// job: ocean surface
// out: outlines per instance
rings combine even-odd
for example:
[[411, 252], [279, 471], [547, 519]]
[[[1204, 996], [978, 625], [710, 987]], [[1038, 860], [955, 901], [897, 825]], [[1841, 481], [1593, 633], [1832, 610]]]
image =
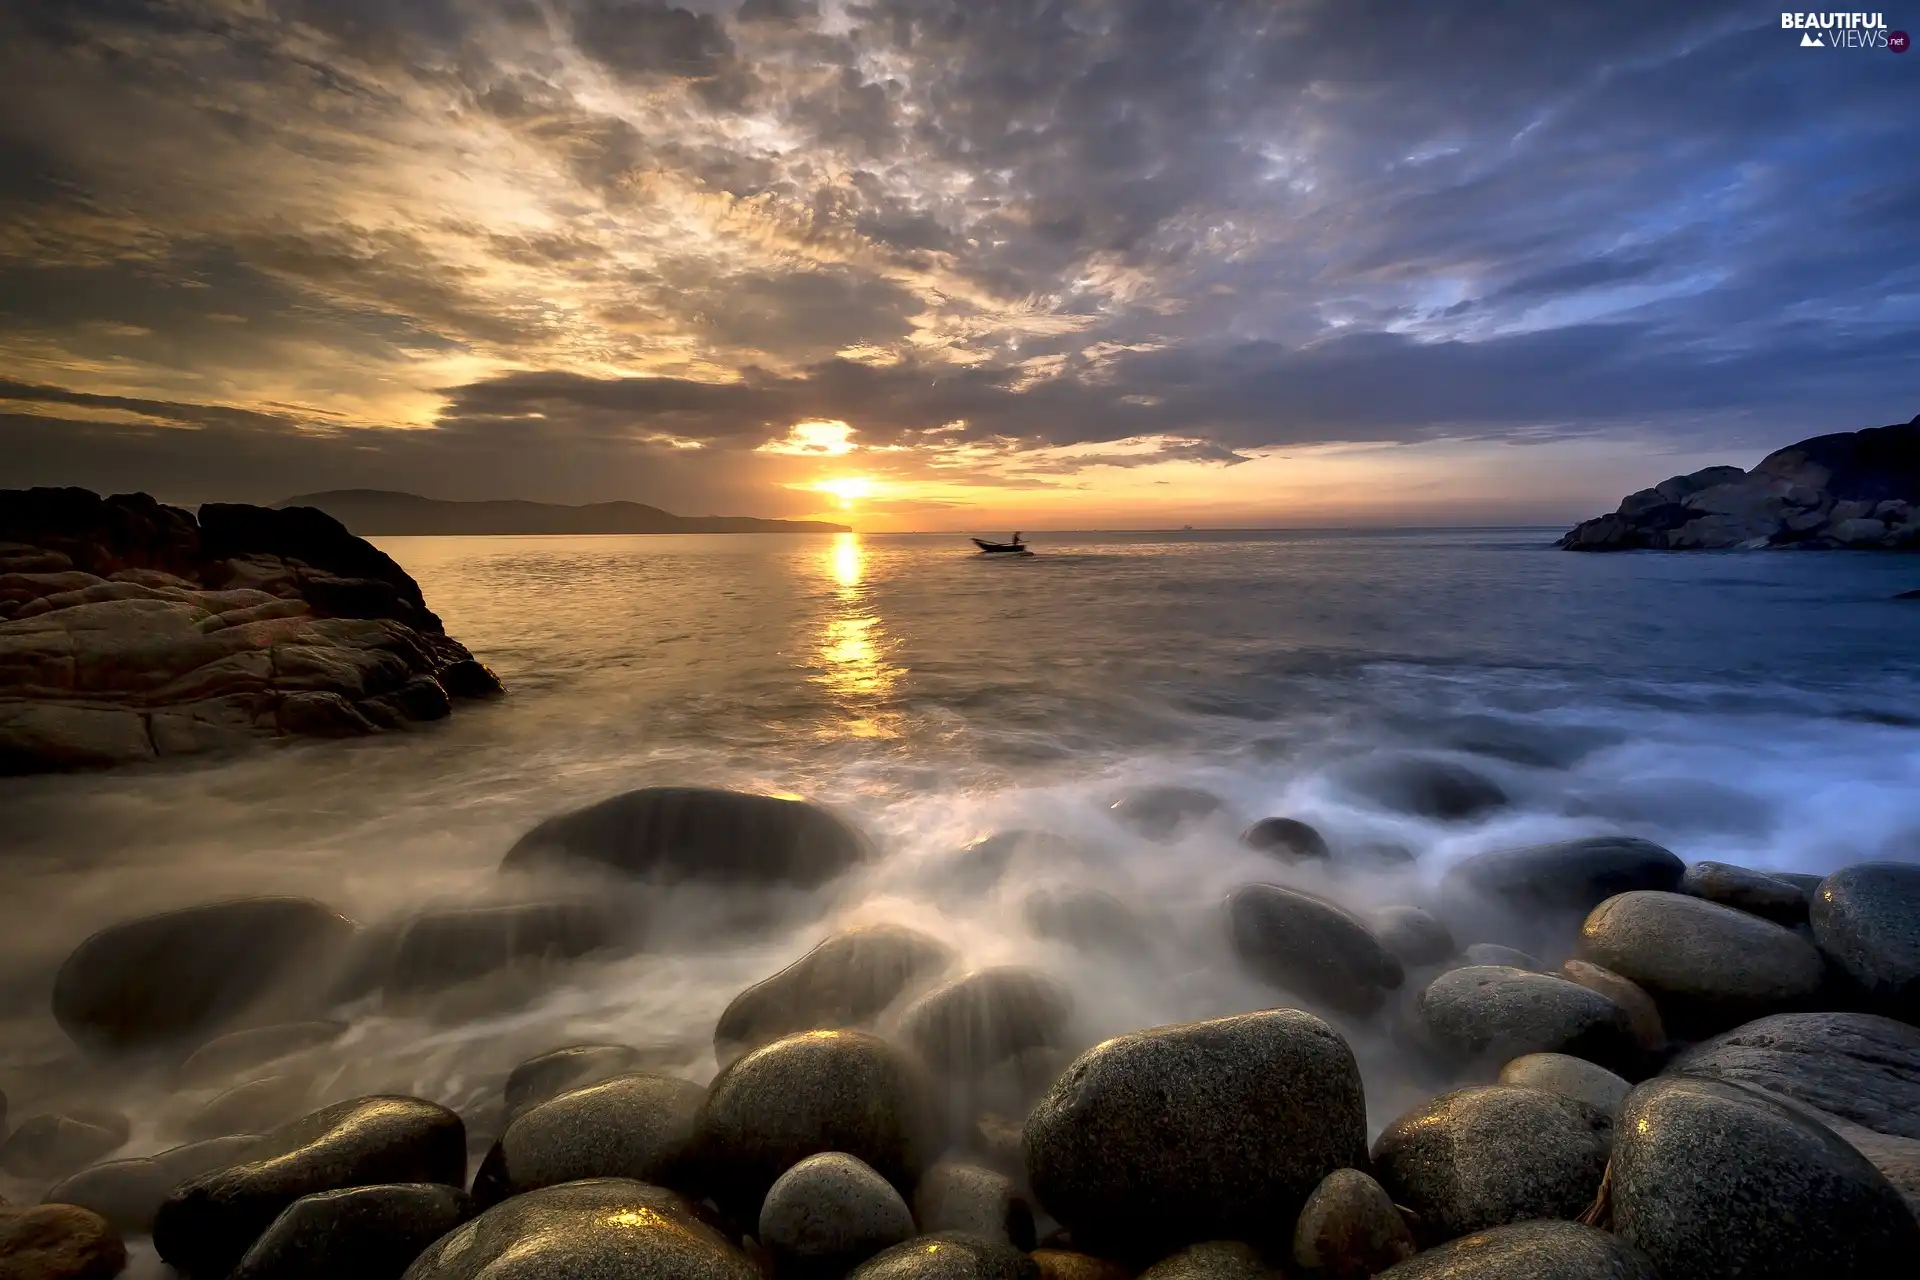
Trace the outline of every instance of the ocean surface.
[[[16, 1115], [81, 1100], [134, 1115], [132, 1154], [168, 1145], [203, 1094], [178, 1094], [163, 1070], [83, 1064], [44, 1011], [59, 959], [93, 928], [130, 916], [243, 893], [310, 894], [366, 922], [498, 893], [501, 853], [539, 818], [639, 785], [698, 783], [798, 792], [839, 807], [873, 835], [884, 855], [869, 868], [746, 932], [726, 928], [729, 904], [687, 893], [666, 936], [640, 955], [566, 970], [534, 990], [456, 994], [422, 1009], [358, 1008], [341, 1044], [316, 1056], [316, 1100], [394, 1089], [439, 1099], [482, 1118], [514, 1062], [562, 1043], [613, 1040], [647, 1048], [664, 1069], [710, 1078], [712, 1024], [729, 999], [839, 926], [893, 919], [946, 937], [971, 965], [1033, 963], [1071, 988], [1084, 1037], [1288, 1002], [1239, 973], [1219, 936], [1218, 903], [1236, 885], [1267, 878], [1331, 893], [1356, 908], [1412, 900], [1456, 858], [1482, 850], [1604, 831], [1642, 834], [1694, 858], [1812, 872], [1867, 858], [1920, 859], [1920, 604], [1891, 597], [1920, 583], [1912, 557], [1804, 553], [1574, 555], [1550, 549], [1555, 530], [1035, 535], [1033, 558], [984, 559], [957, 536], [394, 537], [377, 541], [417, 578], [448, 629], [502, 676], [512, 695], [417, 732], [266, 750], [234, 760], [0, 783], [0, 1076]], [[1049, 881], [1110, 890], [1141, 914], [1155, 945], [1131, 958], [1088, 957], [1029, 934], [1019, 903]], [[1358, 781], [1385, 756], [1412, 754], [1462, 763], [1504, 789], [1512, 802], [1468, 821], [1447, 822], [1400, 811]], [[1268, 814], [1310, 820], [1338, 847], [1394, 844], [1417, 855], [1409, 870], [1328, 881], [1239, 847], [1238, 831]], [[976, 836], [1017, 826], [1070, 834], [1095, 852], [1072, 865], [1018, 866], [997, 886], [956, 882], [951, 855]], [[1124, 831], [1107, 809], [1129, 787], [1169, 782], [1210, 790], [1226, 807], [1166, 845]], [[1386, 1038], [1355, 1027], [1375, 1126], [1438, 1084], [1399, 1062]]]

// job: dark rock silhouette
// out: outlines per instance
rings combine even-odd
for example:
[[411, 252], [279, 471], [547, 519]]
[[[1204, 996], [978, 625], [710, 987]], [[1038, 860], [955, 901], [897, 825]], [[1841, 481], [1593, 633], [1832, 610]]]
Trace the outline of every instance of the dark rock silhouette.
[[280, 508], [314, 508], [326, 513], [361, 535], [645, 534], [674, 533], [803, 532], [848, 532], [850, 527], [834, 523], [717, 516], [682, 517], [651, 506], [629, 502], [610, 502], [575, 506], [523, 501], [443, 501], [403, 492], [376, 490], [339, 490], [296, 496], [276, 505]]

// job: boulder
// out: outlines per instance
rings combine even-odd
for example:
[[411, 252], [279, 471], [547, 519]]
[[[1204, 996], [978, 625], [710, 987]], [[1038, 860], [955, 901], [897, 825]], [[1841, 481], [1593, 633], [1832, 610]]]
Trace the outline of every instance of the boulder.
[[1066, 1249], [1041, 1248], [1031, 1252], [1029, 1256], [1038, 1269], [1040, 1280], [1133, 1280], [1133, 1273], [1125, 1267], [1113, 1261]]
[[1613, 1139], [1614, 1122], [1609, 1114], [1578, 1100], [1542, 1090], [1503, 1084], [1454, 1090], [1421, 1104], [1390, 1123], [1373, 1146], [1375, 1174], [1396, 1202], [1415, 1212], [1428, 1243], [1438, 1243], [1494, 1227], [1538, 1218], [1575, 1219], [1588, 1209], [1600, 1188]]
[[1607, 997], [1559, 977], [1502, 966], [1468, 966], [1441, 974], [1420, 996], [1417, 1011], [1434, 1041], [1462, 1057], [1504, 1061], [1527, 1053], [1569, 1054], [1637, 1075], [1642, 1054], [1625, 1011]]
[[707, 1185], [724, 1209], [751, 1218], [775, 1179], [801, 1159], [823, 1152], [842, 1152], [864, 1161], [905, 1195], [937, 1155], [942, 1139], [931, 1082], [923, 1066], [908, 1053], [864, 1031], [840, 1030], [803, 1033], [773, 1042], [736, 1059], [714, 1079], [696, 1122], [698, 1157]]
[[1078, 1248], [1148, 1259], [1184, 1245], [1212, 1239], [1266, 1239], [1283, 1246], [1302, 1204], [1327, 1173], [1365, 1159], [1365, 1105], [1357, 1064], [1347, 1043], [1323, 1021], [1299, 1010], [1279, 1009], [1137, 1032], [1104, 1042], [1077, 1059], [1028, 1116], [1023, 1141], [1030, 1184], [1041, 1206], [1069, 1229]]
[[467, 1145], [461, 1118], [445, 1108], [416, 1098], [379, 1096], [349, 1100], [322, 1109], [268, 1133], [247, 1161], [194, 1178], [174, 1188], [155, 1216], [153, 1239], [160, 1256], [183, 1273], [225, 1274], [287, 1206], [304, 1196], [361, 1186], [421, 1182], [463, 1186]]
[[1497, 1227], [1449, 1241], [1379, 1274], [1382, 1280], [1662, 1280], [1646, 1256], [1607, 1232], [1573, 1222], [1542, 1220]]
[[977, 971], [948, 982], [914, 1001], [901, 1015], [898, 1034], [901, 1040], [938, 1074], [969, 1079], [1028, 1050], [1058, 1048], [1066, 1043], [1073, 1005], [1064, 987], [1044, 975], [1024, 967], [1006, 966]]
[[1456, 953], [1456, 943], [1446, 925], [1430, 912], [1417, 906], [1398, 905], [1380, 908], [1371, 917], [1372, 931], [1379, 942], [1408, 969], [1443, 963]]
[[1634, 982], [1655, 998], [1667, 1029], [1685, 1036], [1712, 1034], [1766, 1014], [1789, 1011], [1813, 998], [1822, 988], [1826, 970], [1818, 950], [1795, 933], [1745, 912], [1676, 893], [1637, 891], [1615, 896], [1594, 909], [1581, 929], [1581, 956]]
[[1308, 1273], [1334, 1280], [1364, 1280], [1414, 1255], [1418, 1246], [1398, 1209], [1380, 1183], [1357, 1169], [1339, 1169], [1328, 1175], [1310, 1196], [1297, 1221], [1293, 1241], [1293, 1260]]
[[646, 1065], [646, 1054], [628, 1045], [586, 1044], [560, 1048], [524, 1061], [511, 1071], [504, 1085], [504, 1107], [509, 1121], [533, 1107], [566, 1093], [641, 1069]]
[[1118, 955], [1138, 955], [1150, 950], [1153, 940], [1147, 924], [1134, 909], [1112, 894], [1100, 890], [1043, 887], [1028, 895], [1022, 905], [1023, 920], [1034, 935], [1061, 942], [1082, 951]]
[[1920, 1141], [1920, 1028], [1867, 1013], [1795, 1013], [1762, 1018], [1692, 1048], [1667, 1065], [1666, 1074], [1710, 1079], [1745, 1087], [1787, 1102], [1812, 1108], [1828, 1117], [1883, 1134]]
[[1030, 1280], [1038, 1280], [1038, 1268], [1025, 1254], [1008, 1245], [960, 1233], [943, 1233], [918, 1237], [884, 1250], [849, 1273], [849, 1280]]
[[912, 987], [937, 975], [951, 964], [955, 954], [943, 943], [918, 931], [890, 924], [847, 929], [826, 939], [790, 965], [737, 995], [722, 1014], [714, 1031], [715, 1055], [722, 1063], [745, 1051], [799, 1031], [865, 1026]]
[[1747, 912], [1789, 927], [1806, 922], [1808, 917], [1808, 897], [1800, 888], [1768, 874], [1729, 864], [1707, 861], [1690, 865], [1677, 887], [1678, 892]]
[[695, 787], [652, 787], [624, 793], [586, 808], [545, 820], [522, 837], [504, 857], [504, 871], [563, 865], [596, 867], [643, 880], [787, 884], [813, 888], [838, 876], [866, 857], [870, 847], [862, 834], [829, 810], [799, 799]]
[[1581, 1058], [1557, 1053], [1531, 1053], [1512, 1060], [1500, 1072], [1499, 1083], [1545, 1090], [1584, 1102], [1610, 1115], [1614, 1114], [1633, 1087], [1628, 1081], [1601, 1066]]
[[228, 1280], [328, 1280], [349, 1276], [359, 1280], [398, 1280], [422, 1251], [471, 1217], [471, 1199], [459, 1188], [437, 1184], [416, 1183], [359, 1187], [304, 1196], [287, 1207], [249, 1248]]
[[1810, 913], [1814, 938], [1827, 957], [1882, 1010], [1910, 1022], [1920, 1023], [1920, 865], [1869, 863], [1843, 868], [1824, 879], [1814, 896]]
[[61, 967], [54, 982], [53, 1012], [63, 1029], [85, 1048], [132, 1049], [204, 1034], [258, 1006], [274, 992], [334, 960], [355, 932], [353, 924], [319, 903], [300, 898], [264, 897], [217, 902], [141, 918], [105, 928], [79, 945]]
[[1519, 949], [1494, 943], [1475, 943], [1464, 949], [1461, 957], [1466, 965], [1479, 966], [1501, 966], [1520, 969], [1529, 972], [1543, 972], [1543, 967], [1540, 961], [1532, 955]]
[[1358, 918], [1323, 898], [1275, 885], [1257, 884], [1237, 889], [1225, 902], [1230, 942], [1247, 971], [1273, 986], [1313, 1000], [1337, 1011], [1363, 1016], [1377, 1010], [1389, 991], [1399, 988], [1405, 976], [1400, 962]]
[[546, 1277], [593, 1277], [608, 1280], [762, 1280], [752, 1262], [723, 1235], [703, 1221], [696, 1207], [674, 1192], [629, 1180], [597, 1179], [541, 1189], [496, 1205], [429, 1245], [405, 1272], [405, 1280], [535, 1280]]
[[1032, 1207], [1005, 1175], [979, 1166], [956, 1161], [942, 1161], [929, 1168], [921, 1178], [914, 1195], [914, 1217], [923, 1233], [961, 1232], [1011, 1245], [1023, 1251], [1033, 1250], [1036, 1240]]
[[1110, 812], [1115, 821], [1144, 838], [1162, 842], [1173, 839], [1190, 826], [1219, 812], [1223, 806], [1220, 799], [1208, 792], [1192, 787], [1163, 785], [1138, 788], [1130, 791], [1112, 803]]
[[1642, 1084], [1629, 1097], [1622, 1111], [1610, 1180], [1613, 1227], [1620, 1237], [1646, 1252], [1662, 1276], [1753, 1279], [1816, 1276], [1893, 1276], [1909, 1273], [1920, 1244], [1920, 1223], [1896, 1190], [1867, 1159], [1823, 1125], [1750, 1090], [1707, 1079], [1664, 1077]]
[[113, 1161], [95, 1165], [55, 1185], [44, 1198], [47, 1203], [78, 1205], [95, 1213], [124, 1235], [150, 1234], [158, 1208], [177, 1185], [205, 1174], [240, 1163], [260, 1146], [258, 1135], [239, 1135], [186, 1144], [146, 1157]]
[[428, 912], [414, 917], [399, 932], [383, 984], [387, 996], [405, 998], [443, 990], [506, 971], [567, 963], [599, 953], [615, 953], [633, 946], [638, 928], [615, 901], [568, 899], [553, 901], [474, 907]]
[[313, 1087], [312, 1078], [303, 1074], [264, 1077], [222, 1092], [207, 1102], [190, 1116], [182, 1127], [184, 1136], [200, 1140], [266, 1132], [305, 1113], [309, 1108]]
[[17, 1208], [0, 1204], [0, 1274], [11, 1280], [111, 1280], [127, 1266], [127, 1251], [118, 1233], [96, 1214], [72, 1205], [52, 1204]]
[[1318, 830], [1306, 822], [1286, 817], [1269, 817], [1257, 822], [1242, 834], [1240, 841], [1243, 846], [1268, 854], [1288, 863], [1307, 861], [1329, 862], [1332, 858], [1331, 848]]
[[1438, 887], [1442, 913], [1459, 936], [1501, 941], [1563, 955], [1566, 941], [1578, 919], [1612, 896], [1635, 890], [1673, 890], [1685, 873], [1685, 864], [1673, 853], [1650, 841], [1632, 837], [1598, 836], [1490, 852], [1465, 858], [1446, 871]]
[[1141, 1274], [1142, 1280], [1284, 1280], [1284, 1275], [1253, 1246], [1243, 1241], [1217, 1240], [1191, 1244], [1156, 1262]]
[[229, 1080], [242, 1073], [338, 1040], [348, 1029], [348, 1023], [332, 1020], [318, 1020], [275, 1024], [239, 1030], [214, 1038], [193, 1051], [181, 1066], [177, 1079], [183, 1087], [201, 1087]]
[[1637, 1044], [1648, 1055], [1658, 1055], [1666, 1049], [1667, 1038], [1658, 1007], [1650, 996], [1636, 984], [1610, 970], [1583, 960], [1571, 959], [1562, 964], [1558, 975], [1604, 996], [1626, 1011]]
[[1466, 821], [1506, 806], [1511, 799], [1500, 785], [1464, 764], [1443, 758], [1383, 752], [1350, 765], [1338, 772], [1341, 782], [1350, 790], [1396, 812], [1443, 821]]
[[756, 1238], [772, 1254], [777, 1272], [783, 1276], [838, 1277], [880, 1252], [915, 1236], [915, 1219], [898, 1191], [867, 1164], [845, 1153], [830, 1152], [807, 1157], [782, 1174], [770, 1188], [757, 1216]]
[[131, 1132], [127, 1118], [117, 1112], [78, 1107], [65, 1114], [45, 1113], [24, 1118], [0, 1145], [0, 1168], [22, 1178], [59, 1178], [86, 1167], [125, 1144]]
[[473, 1190], [484, 1207], [513, 1195], [566, 1182], [609, 1177], [676, 1186], [687, 1173], [696, 1117], [706, 1090], [685, 1080], [634, 1072], [568, 1092], [525, 1110], [507, 1125]]

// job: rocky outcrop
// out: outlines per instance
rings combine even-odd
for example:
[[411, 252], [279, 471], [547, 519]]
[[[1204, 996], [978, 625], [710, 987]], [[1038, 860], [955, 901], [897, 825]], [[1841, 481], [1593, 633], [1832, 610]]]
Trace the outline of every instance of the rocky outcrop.
[[108, 766], [236, 747], [264, 737], [364, 735], [448, 716], [453, 699], [497, 695], [502, 689], [495, 675], [445, 632], [412, 578], [386, 555], [316, 509], [207, 504], [195, 515], [142, 494], [101, 496], [79, 489], [0, 490], [0, 773], [31, 773]]
[[1907, 423], [1807, 439], [1769, 455], [1749, 473], [1732, 466], [1711, 467], [1627, 496], [1615, 512], [1579, 524], [1559, 541], [1560, 548], [1583, 551], [1646, 549], [1675, 550], [1781, 547], [1809, 548], [1920, 549], [1920, 415]]

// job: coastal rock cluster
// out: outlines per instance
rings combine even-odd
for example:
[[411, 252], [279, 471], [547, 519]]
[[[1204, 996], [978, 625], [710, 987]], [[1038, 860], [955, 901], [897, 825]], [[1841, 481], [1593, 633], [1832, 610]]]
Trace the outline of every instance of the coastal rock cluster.
[[[0, 1275], [107, 1278], [121, 1270], [131, 1241], [186, 1277], [468, 1280], [577, 1275], [716, 1280], [1169, 1280], [1223, 1276], [1491, 1280], [1906, 1276], [1920, 1244], [1920, 866], [1863, 863], [1802, 885], [1722, 863], [1701, 874], [1649, 841], [1598, 837], [1466, 858], [1425, 898], [1371, 911], [1285, 885], [1245, 885], [1219, 906], [1219, 954], [1271, 993], [1271, 1005], [1088, 1043], [1068, 989], [1037, 968], [969, 968], [954, 941], [893, 924], [843, 930], [739, 993], [714, 1021], [717, 1074], [707, 1085], [649, 1069], [641, 1050], [618, 1044], [558, 1045], [507, 1074], [492, 1106], [460, 1114], [426, 1097], [316, 1094], [300, 1063], [343, 1037], [366, 991], [418, 990], [405, 943], [432, 916], [368, 927], [301, 898], [228, 901], [116, 924], [80, 944], [54, 981], [52, 1011], [96, 1070], [171, 1060], [182, 1088], [223, 1088], [188, 1145], [127, 1159], [128, 1117], [79, 1105], [17, 1118], [0, 1144], [0, 1172], [46, 1202], [0, 1209]], [[593, 900], [617, 914], [690, 881], [748, 891], [828, 886], [873, 856], [871, 841], [837, 814], [803, 801], [678, 787], [636, 791], [538, 826], [503, 861], [502, 883], [524, 885], [528, 862], [560, 861], [602, 885]], [[428, 968], [454, 983], [501, 970], [563, 964], [592, 953], [526, 942], [519, 916], [481, 916], [437, 942], [468, 957]], [[1426, 1057], [1442, 1087], [1371, 1125], [1356, 1043], [1383, 1033]], [[1307, 829], [1253, 842], [1279, 872], [1306, 855], [1338, 867], [1347, 854]]]
[[1560, 548], [1580, 551], [1792, 548], [1809, 549], [1920, 549], [1920, 415], [1907, 423], [1811, 438], [1771, 453], [1749, 472], [1733, 466], [1718, 466], [1670, 479], [1626, 497], [1615, 512], [1580, 523], [1559, 541]]
[[115, 765], [236, 747], [264, 737], [363, 735], [446, 717], [455, 699], [497, 696], [502, 690], [495, 675], [446, 632], [415, 583], [393, 560], [318, 510], [207, 503], [195, 514], [139, 494], [102, 497], [81, 489], [0, 490], [0, 773], [29, 773]]

